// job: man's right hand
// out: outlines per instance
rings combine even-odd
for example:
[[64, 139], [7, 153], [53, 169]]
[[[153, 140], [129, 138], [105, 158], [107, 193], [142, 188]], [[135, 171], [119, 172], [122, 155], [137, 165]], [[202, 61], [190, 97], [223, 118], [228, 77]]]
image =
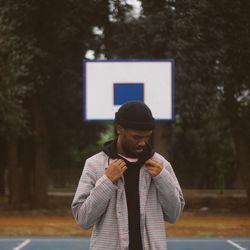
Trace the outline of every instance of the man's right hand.
[[114, 183], [119, 179], [126, 170], [127, 169], [126, 164], [123, 159], [115, 159], [108, 167], [106, 171], [105, 170], [105, 175]]

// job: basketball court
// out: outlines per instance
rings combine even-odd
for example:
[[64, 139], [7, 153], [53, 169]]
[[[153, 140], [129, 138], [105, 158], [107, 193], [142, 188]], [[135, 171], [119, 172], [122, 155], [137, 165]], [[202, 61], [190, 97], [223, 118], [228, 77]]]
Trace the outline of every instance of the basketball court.
[[[151, 109], [157, 120], [164, 121], [174, 120], [174, 60], [164, 60], [104, 60], [84, 61], [83, 106], [83, 120], [88, 122], [95, 121], [104, 121], [113, 120], [115, 113], [121, 105], [129, 101], [140, 101], [146, 103]], [[89, 250], [90, 238], [76, 237], [0, 237], [0, 250], [82, 250]], [[215, 238], [210, 237], [208, 238], [171, 238], [167, 239], [167, 250], [210, 250], [250, 250], [250, 238], [243, 237], [241, 238], [236, 237], [228, 238], [223, 237]]]
[[[38, 237], [23, 238], [9, 237], [0, 237], [0, 249], [3, 250], [88, 250], [89, 246], [90, 238], [70, 237], [52, 237]], [[167, 240], [167, 249], [170, 250], [233, 250], [250, 250], [250, 238], [171, 238]]]

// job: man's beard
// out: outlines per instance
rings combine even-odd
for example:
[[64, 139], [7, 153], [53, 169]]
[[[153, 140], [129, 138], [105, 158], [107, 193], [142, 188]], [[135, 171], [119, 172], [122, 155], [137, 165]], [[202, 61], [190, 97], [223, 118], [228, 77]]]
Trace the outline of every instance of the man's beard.
[[[125, 142], [122, 146], [123, 151], [125, 152], [126, 156], [133, 158], [138, 158], [143, 152], [144, 151], [140, 152], [136, 152], [136, 147], [134, 150], [130, 148], [130, 146]], [[144, 149], [144, 147], [140, 147], [137, 149]]]

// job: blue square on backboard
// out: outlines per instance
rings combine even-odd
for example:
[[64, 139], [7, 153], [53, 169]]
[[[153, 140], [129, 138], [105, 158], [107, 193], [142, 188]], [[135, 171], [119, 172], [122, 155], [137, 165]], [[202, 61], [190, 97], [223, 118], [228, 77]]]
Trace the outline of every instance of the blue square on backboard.
[[144, 84], [142, 83], [114, 83], [114, 105], [122, 105], [127, 102], [132, 101], [139, 101], [144, 102]]

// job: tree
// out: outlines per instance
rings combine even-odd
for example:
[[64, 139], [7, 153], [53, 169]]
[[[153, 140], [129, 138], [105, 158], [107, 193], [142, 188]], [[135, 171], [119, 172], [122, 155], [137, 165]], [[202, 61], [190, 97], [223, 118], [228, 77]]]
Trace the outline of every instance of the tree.
[[[94, 38], [93, 27], [103, 20], [93, 14], [101, 11], [96, 2], [90, 1], [66, 0], [62, 1], [40, 1], [22, 0], [17, 2], [9, 1], [2, 1], [0, 19], [3, 24], [0, 29], [2, 46], [0, 52], [5, 59], [0, 66], [3, 71], [0, 88], [4, 90], [0, 95], [2, 124], [1, 122], [0, 129], [3, 140], [8, 142], [5, 147], [9, 153], [6, 161], [9, 166], [9, 179], [10, 201], [13, 206], [20, 206], [31, 198], [33, 207], [47, 207], [48, 169], [52, 159], [60, 159], [66, 166], [68, 162], [67, 157], [72, 157], [71, 152], [72, 147], [77, 148], [96, 138], [96, 132], [101, 126], [96, 125], [92, 126], [81, 124], [81, 81], [82, 71], [81, 66], [83, 57]], [[91, 133], [85, 131], [91, 129]]]
[[[142, 0], [142, 15], [137, 19], [122, 19], [109, 25], [109, 55], [114, 58], [164, 58], [168, 57], [176, 59], [176, 123], [172, 125], [162, 125], [163, 129], [159, 137], [165, 136], [174, 148], [171, 153], [178, 172], [188, 178], [186, 168], [192, 167], [190, 172], [199, 174], [200, 183], [204, 181], [208, 183], [203, 187], [216, 187], [215, 182], [221, 182], [219, 176], [223, 175], [231, 186], [232, 175], [227, 173], [235, 173], [232, 145], [233, 141], [229, 132], [229, 118], [223, 110], [228, 99], [228, 111], [235, 110], [238, 105], [238, 112], [232, 112], [239, 115], [243, 111], [245, 117], [241, 125], [248, 124], [245, 119], [249, 113], [249, 89], [245, 82], [249, 82], [247, 76], [242, 82], [240, 90], [237, 82], [240, 72], [234, 75], [233, 91], [228, 94], [228, 87], [224, 86], [225, 79], [230, 80], [234, 71], [234, 67], [238, 64], [241, 70], [247, 68], [242, 66], [243, 61], [248, 65], [246, 60], [242, 60], [241, 65], [233, 60], [224, 61], [228, 58], [234, 57], [239, 47], [232, 44], [239, 39], [235, 37], [240, 35], [245, 50], [249, 35], [243, 37], [240, 27], [242, 23], [246, 24], [244, 28], [246, 34], [248, 34], [248, 4], [243, 1], [236, 1], [229, 5], [223, 0], [222, 6], [214, 2], [204, 0], [198, 2], [193, 0], [163, 1]], [[183, 157], [181, 161], [178, 152], [185, 152], [185, 146], [188, 158]], [[172, 133], [171, 137], [164, 132], [167, 126], [171, 129]], [[237, 131], [248, 131], [247, 127], [240, 126]], [[233, 24], [234, 30], [228, 30], [228, 23]], [[244, 159], [247, 151], [245, 146], [244, 155], [238, 158]], [[235, 13], [229, 17], [227, 11]], [[243, 51], [238, 57], [243, 59]], [[228, 34], [234, 34], [232, 39]], [[219, 145], [215, 150], [213, 145]], [[233, 145], [237, 145], [235, 138]], [[243, 5], [246, 9], [243, 14]], [[234, 121], [234, 126], [239, 123]], [[167, 145], [161, 145], [166, 149]], [[224, 48], [220, 44], [225, 44]], [[248, 75], [244, 72], [244, 76]], [[183, 165], [184, 167], [177, 167]]]
[[20, 31], [21, 21], [25, 11], [29, 6], [28, 2], [25, 5], [24, 1], [18, 4], [11, 1], [7, 2], [1, 1], [0, 21], [1, 23], [0, 28], [1, 56], [0, 69], [1, 67], [0, 92], [0, 120], [1, 118], [0, 132], [3, 146], [5, 143], [6, 153], [6, 159], [5, 161], [8, 168], [8, 178], [10, 197], [10, 203], [14, 204], [19, 203], [22, 186], [20, 181], [21, 175], [20, 169], [18, 165], [18, 137], [28, 132], [27, 123], [27, 110], [23, 108], [25, 99], [30, 93], [35, 83], [29, 79], [29, 67], [34, 63], [33, 59], [40, 52], [34, 45], [34, 40], [26, 36], [20, 37]]
[[[218, 5], [212, 2], [208, 5], [214, 10], [213, 15], [214, 24], [222, 34], [220, 38], [215, 40], [215, 45], [220, 46], [220, 55], [217, 60], [217, 65], [218, 71], [216, 72], [219, 80], [218, 84], [220, 91], [221, 102], [222, 106], [221, 108], [224, 115], [228, 122], [231, 131], [235, 149], [235, 156], [238, 170], [241, 176], [246, 188], [248, 196], [248, 206], [250, 210], [250, 156], [250, 146], [249, 142], [250, 136], [250, 80], [248, 71], [250, 66], [250, 62], [249, 58], [250, 54], [249, 44], [250, 40], [250, 22], [249, 18], [250, 10], [250, 3], [247, 1], [239, 1], [230, 2], [222, 1]], [[219, 12], [218, 8], [223, 7], [224, 6]]]

